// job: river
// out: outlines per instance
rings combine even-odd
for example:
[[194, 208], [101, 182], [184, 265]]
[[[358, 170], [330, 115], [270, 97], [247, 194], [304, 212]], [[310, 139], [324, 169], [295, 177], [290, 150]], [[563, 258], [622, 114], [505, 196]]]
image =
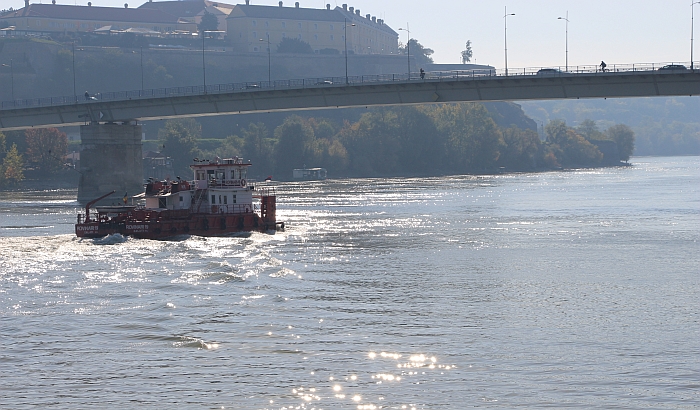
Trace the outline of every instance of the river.
[[286, 221], [286, 232], [219, 238], [192, 237], [163, 242], [115, 237], [81, 241], [72, 234], [78, 206], [75, 191], [0, 193], [0, 408], [430, 409], [477, 408], [696, 409], [700, 405], [700, 157], [638, 158], [628, 167], [487, 176], [332, 180], [302, 183], [274, 183], [278, 194], [278, 219]]

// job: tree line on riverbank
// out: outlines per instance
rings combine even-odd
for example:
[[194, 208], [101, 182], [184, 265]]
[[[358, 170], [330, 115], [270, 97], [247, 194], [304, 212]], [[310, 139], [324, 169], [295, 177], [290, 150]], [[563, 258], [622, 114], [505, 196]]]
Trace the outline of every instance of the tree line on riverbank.
[[481, 104], [473, 103], [379, 108], [367, 110], [357, 121], [340, 123], [324, 118], [291, 115], [272, 130], [263, 122], [253, 122], [226, 138], [215, 148], [201, 149], [202, 125], [192, 119], [170, 120], [158, 131], [161, 154], [172, 158], [177, 175], [189, 175], [188, 166], [193, 158], [231, 157], [236, 156], [251, 160], [255, 166], [252, 171], [258, 176], [275, 175], [276, 179], [290, 179], [293, 168], [322, 167], [333, 177], [362, 177], [408, 175], [430, 175], [522, 171], [615, 165], [628, 160], [634, 149], [634, 134], [626, 125], [616, 124], [601, 132], [590, 119], [573, 129], [560, 120], [551, 121], [544, 129], [546, 137], [543, 142], [536, 130], [497, 125], [492, 114]]
[[[496, 110], [489, 112], [484, 105], [476, 103], [380, 108], [367, 110], [355, 121], [289, 115], [272, 129], [263, 122], [251, 122], [237, 133], [220, 140], [202, 140], [202, 125], [194, 119], [168, 120], [158, 132], [160, 155], [171, 157], [176, 175], [189, 177], [192, 159], [240, 157], [251, 160], [254, 165], [252, 175], [260, 177], [274, 175], [276, 179], [290, 179], [293, 168], [324, 167], [332, 177], [351, 177], [404, 176], [531, 171], [553, 169], [615, 165], [628, 160], [634, 149], [634, 133], [626, 125], [616, 124], [601, 132], [594, 121], [586, 120], [574, 129], [561, 120], [550, 121], [544, 129], [546, 137], [544, 142], [536, 130], [504, 125], [504, 115]], [[47, 179], [66, 169], [67, 135], [54, 128], [9, 132], [7, 137], [0, 132], [0, 187], [17, 186], [28, 174], [37, 179]]]

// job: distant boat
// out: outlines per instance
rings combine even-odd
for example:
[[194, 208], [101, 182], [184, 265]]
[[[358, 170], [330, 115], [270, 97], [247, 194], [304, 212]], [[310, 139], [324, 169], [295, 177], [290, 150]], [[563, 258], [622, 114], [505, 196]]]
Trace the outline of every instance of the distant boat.
[[327, 177], [327, 170], [324, 168], [305, 168], [301, 169], [293, 169], [293, 180], [325, 180]]

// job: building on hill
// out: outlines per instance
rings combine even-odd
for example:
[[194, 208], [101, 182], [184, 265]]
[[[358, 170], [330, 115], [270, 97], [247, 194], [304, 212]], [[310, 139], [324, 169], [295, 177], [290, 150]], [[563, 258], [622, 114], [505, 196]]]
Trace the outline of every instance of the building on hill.
[[226, 31], [227, 25], [226, 19], [236, 5], [234, 5], [206, 0], [188, 0], [184, 1], [180, 0], [172, 1], [154, 1], [150, 0], [138, 7], [141, 9], [149, 9], [158, 10], [195, 23], [200, 24], [203, 16], [207, 13], [217, 16], [218, 24], [217, 30]]
[[359, 11], [345, 5], [334, 9], [328, 4], [325, 9], [301, 8], [298, 1], [294, 7], [284, 7], [282, 0], [278, 7], [251, 5], [250, 0], [246, 0], [246, 5], [236, 5], [227, 18], [227, 38], [234, 50], [242, 52], [263, 52], [267, 50], [268, 35], [272, 52], [276, 52], [276, 46], [285, 38], [294, 38], [310, 44], [315, 53], [344, 54], [346, 45], [349, 54], [381, 54], [385, 55], [398, 54], [398, 34], [381, 20], [368, 14], [363, 18]]
[[9, 26], [15, 26], [15, 34], [44, 34], [48, 35], [60, 33], [91, 32], [110, 25], [112, 30], [141, 29], [163, 33], [182, 31], [197, 32], [197, 25], [192, 21], [186, 20], [157, 9], [128, 8], [126, 4], [124, 8], [102, 7], [92, 6], [90, 2], [85, 6], [60, 5], [54, 0], [52, 4], [29, 4], [29, 0], [25, 0], [25, 7], [20, 9], [9, 12], [0, 17], [0, 23], [6, 22]]

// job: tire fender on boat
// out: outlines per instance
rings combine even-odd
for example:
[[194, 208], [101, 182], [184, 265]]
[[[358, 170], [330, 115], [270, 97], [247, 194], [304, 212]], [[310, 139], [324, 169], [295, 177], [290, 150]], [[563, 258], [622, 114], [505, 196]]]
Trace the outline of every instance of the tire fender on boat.
[[241, 186], [244, 187], [246, 186], [246, 181], [245, 179], [241, 179]]

